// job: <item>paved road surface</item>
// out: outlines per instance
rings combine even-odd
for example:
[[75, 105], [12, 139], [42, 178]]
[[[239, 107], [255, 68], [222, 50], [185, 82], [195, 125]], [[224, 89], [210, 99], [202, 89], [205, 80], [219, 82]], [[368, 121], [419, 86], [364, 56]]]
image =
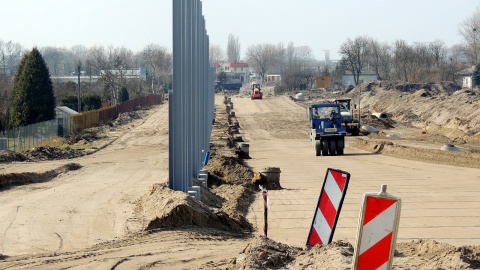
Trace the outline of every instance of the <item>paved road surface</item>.
[[[348, 136], [344, 156], [316, 157], [308, 136], [308, 123], [304, 109], [286, 97], [253, 100], [238, 97], [232, 99], [243, 137], [250, 146], [249, 151], [252, 158], [247, 162], [256, 171], [260, 171], [267, 167], [281, 167], [281, 185], [286, 189], [268, 191], [271, 203], [268, 234], [270, 238], [291, 245], [304, 246], [308, 235], [325, 174], [327, 168], [337, 168], [351, 173], [350, 183], [335, 234], [334, 239], [345, 239], [354, 245], [361, 201], [364, 192], [379, 192], [382, 184], [386, 184], [388, 193], [402, 198], [402, 211], [397, 241], [408, 241], [416, 239], [433, 239], [458, 246], [463, 245], [476, 244], [480, 243], [480, 170], [433, 164], [406, 160], [373, 154], [350, 147], [353, 138]], [[263, 203], [259, 196], [248, 217], [261, 232], [263, 222]]]

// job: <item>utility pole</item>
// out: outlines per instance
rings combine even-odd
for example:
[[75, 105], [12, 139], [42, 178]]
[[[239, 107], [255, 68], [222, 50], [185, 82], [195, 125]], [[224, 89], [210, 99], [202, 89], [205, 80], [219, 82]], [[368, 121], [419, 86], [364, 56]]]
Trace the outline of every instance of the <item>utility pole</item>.
[[152, 83], [151, 87], [152, 89], [152, 93], [155, 94], [154, 87], [154, 79], [155, 79], [153, 74], [152, 79]]
[[81, 62], [79, 62], [77, 68], [78, 84], [78, 113], [81, 113], [81, 93], [80, 80], [80, 76]]
[[474, 65], [475, 65], [479, 64], [477, 62], [478, 58], [477, 60], [477, 54], [476, 39], [476, 30], [478, 29], [474, 28], [473, 29], [473, 34], [474, 50]]
[[329, 65], [330, 59], [330, 53], [329, 55], [330, 50], [321, 50], [325, 52], [325, 65], [328, 69]]
[[474, 84], [473, 77], [473, 73], [475, 70], [475, 66], [478, 64], [477, 59], [477, 55], [476, 38], [476, 28], [473, 28], [473, 34], [474, 50], [474, 66], [471, 78], [471, 89], [473, 92]]

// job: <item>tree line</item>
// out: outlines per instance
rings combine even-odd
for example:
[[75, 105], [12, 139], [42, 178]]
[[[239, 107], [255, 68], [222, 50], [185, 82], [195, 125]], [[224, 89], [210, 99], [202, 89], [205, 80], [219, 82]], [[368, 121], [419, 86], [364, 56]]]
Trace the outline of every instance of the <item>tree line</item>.
[[[349, 38], [340, 45], [339, 52], [341, 59], [334, 66], [313, 59], [311, 47], [305, 46], [294, 46], [294, 43], [290, 43], [285, 47], [283, 43], [275, 44], [268, 43], [253, 45], [247, 48], [243, 61], [249, 64], [261, 78], [264, 82], [267, 74], [275, 73], [282, 75], [282, 88], [287, 89], [301, 88], [301, 86], [310, 84], [315, 76], [332, 75], [335, 82], [340, 84], [342, 80], [342, 75], [348, 73], [353, 75], [355, 84], [360, 83], [360, 75], [365, 72], [376, 75], [378, 79], [391, 80], [399, 80], [409, 82], [453, 81], [457, 72], [465, 68], [477, 64], [480, 47], [480, 5], [474, 11], [471, 17], [466, 18], [459, 28], [459, 33], [462, 38], [462, 43], [448, 48], [443, 41], [437, 40], [430, 42], [415, 42], [409, 45], [405, 40], [399, 39], [391, 43], [379, 41], [367, 36], [358, 36], [354, 38]], [[214, 44], [210, 49], [210, 61], [213, 67], [222, 62], [237, 63], [240, 59], [240, 45], [239, 38], [230, 34], [227, 43], [227, 52], [224, 54], [220, 46]]]
[[[36, 100], [31, 95], [40, 89], [31, 88], [33, 83], [41, 83], [47, 89], [52, 88], [55, 105], [65, 104], [76, 108], [73, 103], [78, 94], [78, 84], [74, 82], [64, 83], [51, 78], [82, 73], [81, 91], [82, 99], [81, 111], [97, 107], [100, 102], [108, 100], [115, 104], [131, 97], [137, 97], [157, 91], [164, 91], [171, 88], [172, 53], [166, 48], [156, 44], [147, 45], [144, 49], [136, 53], [124, 47], [105, 46], [95, 46], [88, 48], [82, 45], [73, 46], [69, 49], [53, 47], [34, 48], [30, 53], [19, 44], [11, 41], [7, 42], [0, 40], [0, 129], [51, 117], [50, 113], [40, 113], [36, 107], [32, 105], [32, 113], [26, 113], [18, 108], [29, 108], [26, 101]], [[280, 90], [304, 88], [311, 84], [316, 76], [330, 75], [340, 84], [342, 75], [349, 73], [353, 75], [355, 84], [358, 84], [362, 73], [367, 71], [376, 75], [377, 79], [419, 82], [454, 80], [455, 73], [466, 67], [477, 64], [480, 44], [480, 6], [474, 10], [473, 15], [465, 20], [459, 27], [459, 33], [463, 39], [463, 43], [447, 48], [442, 40], [425, 43], [408, 44], [405, 40], [398, 39], [392, 43], [381, 42], [365, 35], [347, 39], [338, 49], [342, 59], [333, 65], [315, 60], [309, 46], [296, 46], [291, 41], [286, 47], [283, 43], [273, 44], [266, 43], [253, 45], [247, 48], [244, 59], [241, 58], [241, 45], [238, 37], [229, 34], [226, 53], [217, 45], [210, 46], [210, 64], [215, 67], [222, 62], [237, 63], [241, 61], [246, 62], [264, 82], [267, 75], [273, 73], [282, 75], [282, 84]], [[39, 77], [33, 82], [25, 79], [26, 73], [22, 70], [27, 67], [28, 59], [37, 59], [38, 66], [45, 65], [46, 71], [40, 74], [49, 74], [49, 80]], [[147, 80], [136, 79], [126, 80], [126, 71], [132, 67], [148, 67]], [[42, 99], [37, 99], [45, 106], [49, 107], [52, 103]], [[98, 75], [101, 79], [95, 82], [87, 79]], [[480, 78], [480, 71], [475, 71], [474, 79]], [[50, 101], [49, 90], [44, 93]], [[38, 75], [39, 70], [33, 69], [34, 73]], [[19, 92], [18, 87], [22, 88], [24, 92]], [[216, 76], [222, 76], [219, 71]]]
[[[127, 100], [131, 97], [135, 98], [154, 92], [165, 91], [171, 87], [172, 53], [166, 48], [156, 44], [147, 45], [144, 49], [136, 53], [124, 47], [102, 46], [95, 46], [88, 48], [81, 45], [74, 46], [69, 49], [53, 47], [34, 48], [32, 51], [28, 51], [19, 44], [11, 41], [7, 42], [0, 41], [0, 131], [26, 123], [25, 121], [17, 121], [13, 113], [13, 106], [17, 106], [21, 99], [27, 96], [15, 94], [15, 90], [21, 82], [16, 79], [25, 75], [21, 63], [34, 51], [36, 56], [42, 59], [48, 74], [54, 97], [54, 106], [62, 105], [77, 110], [79, 87], [77, 82], [70, 81], [66, 82], [58, 78], [62, 76], [77, 76], [81, 71], [80, 91], [81, 106], [80, 111], [100, 108], [102, 101], [109, 101], [113, 104]], [[146, 79], [138, 78], [127, 80], [126, 75], [129, 68], [146, 67]], [[91, 80], [95, 75], [100, 80]], [[36, 78], [35, 83], [39, 83], [40, 77]]]

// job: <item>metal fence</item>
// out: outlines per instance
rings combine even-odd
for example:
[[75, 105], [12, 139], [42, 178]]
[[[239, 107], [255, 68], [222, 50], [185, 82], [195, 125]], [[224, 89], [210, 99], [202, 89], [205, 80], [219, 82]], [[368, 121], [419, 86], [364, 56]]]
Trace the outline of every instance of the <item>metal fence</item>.
[[0, 131], [0, 150], [9, 150], [17, 152], [44, 144], [57, 138], [64, 133], [64, 127], [68, 126], [68, 120], [64, 118], [60, 118], [25, 126], [5, 131]]
[[172, 0], [173, 4], [173, 90], [169, 94], [169, 187], [174, 190], [187, 192], [192, 187], [193, 177], [198, 178], [205, 157], [209, 152], [210, 140], [214, 110], [214, 71], [209, 62], [209, 39], [205, 29], [205, 22], [202, 12], [202, 5], [200, 0]]
[[0, 150], [9, 150], [18, 152], [44, 144], [59, 137], [67, 136], [72, 133], [78, 132], [88, 128], [94, 127], [115, 119], [122, 113], [133, 111], [139, 108], [143, 108], [162, 103], [163, 101], [163, 94], [161, 95], [150, 95], [127, 101], [120, 104], [104, 108], [98, 110], [94, 110], [78, 114], [71, 115], [69, 119], [63, 118], [59, 118], [52, 120], [21, 127], [5, 131], [0, 131]]

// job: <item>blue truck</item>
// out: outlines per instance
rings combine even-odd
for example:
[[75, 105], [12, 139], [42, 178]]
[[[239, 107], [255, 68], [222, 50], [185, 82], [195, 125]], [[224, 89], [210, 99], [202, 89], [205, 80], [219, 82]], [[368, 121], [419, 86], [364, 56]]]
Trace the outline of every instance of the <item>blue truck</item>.
[[316, 156], [339, 155], [343, 155], [345, 146], [346, 127], [342, 125], [342, 118], [339, 104], [332, 104], [326, 103], [324, 104], [312, 104], [307, 110], [307, 117], [310, 122], [310, 136], [312, 144], [315, 149]]
[[241, 89], [242, 85], [242, 83], [222, 83], [219, 81], [215, 81], [215, 90], [219, 91], [224, 90], [234, 90], [238, 91]]

